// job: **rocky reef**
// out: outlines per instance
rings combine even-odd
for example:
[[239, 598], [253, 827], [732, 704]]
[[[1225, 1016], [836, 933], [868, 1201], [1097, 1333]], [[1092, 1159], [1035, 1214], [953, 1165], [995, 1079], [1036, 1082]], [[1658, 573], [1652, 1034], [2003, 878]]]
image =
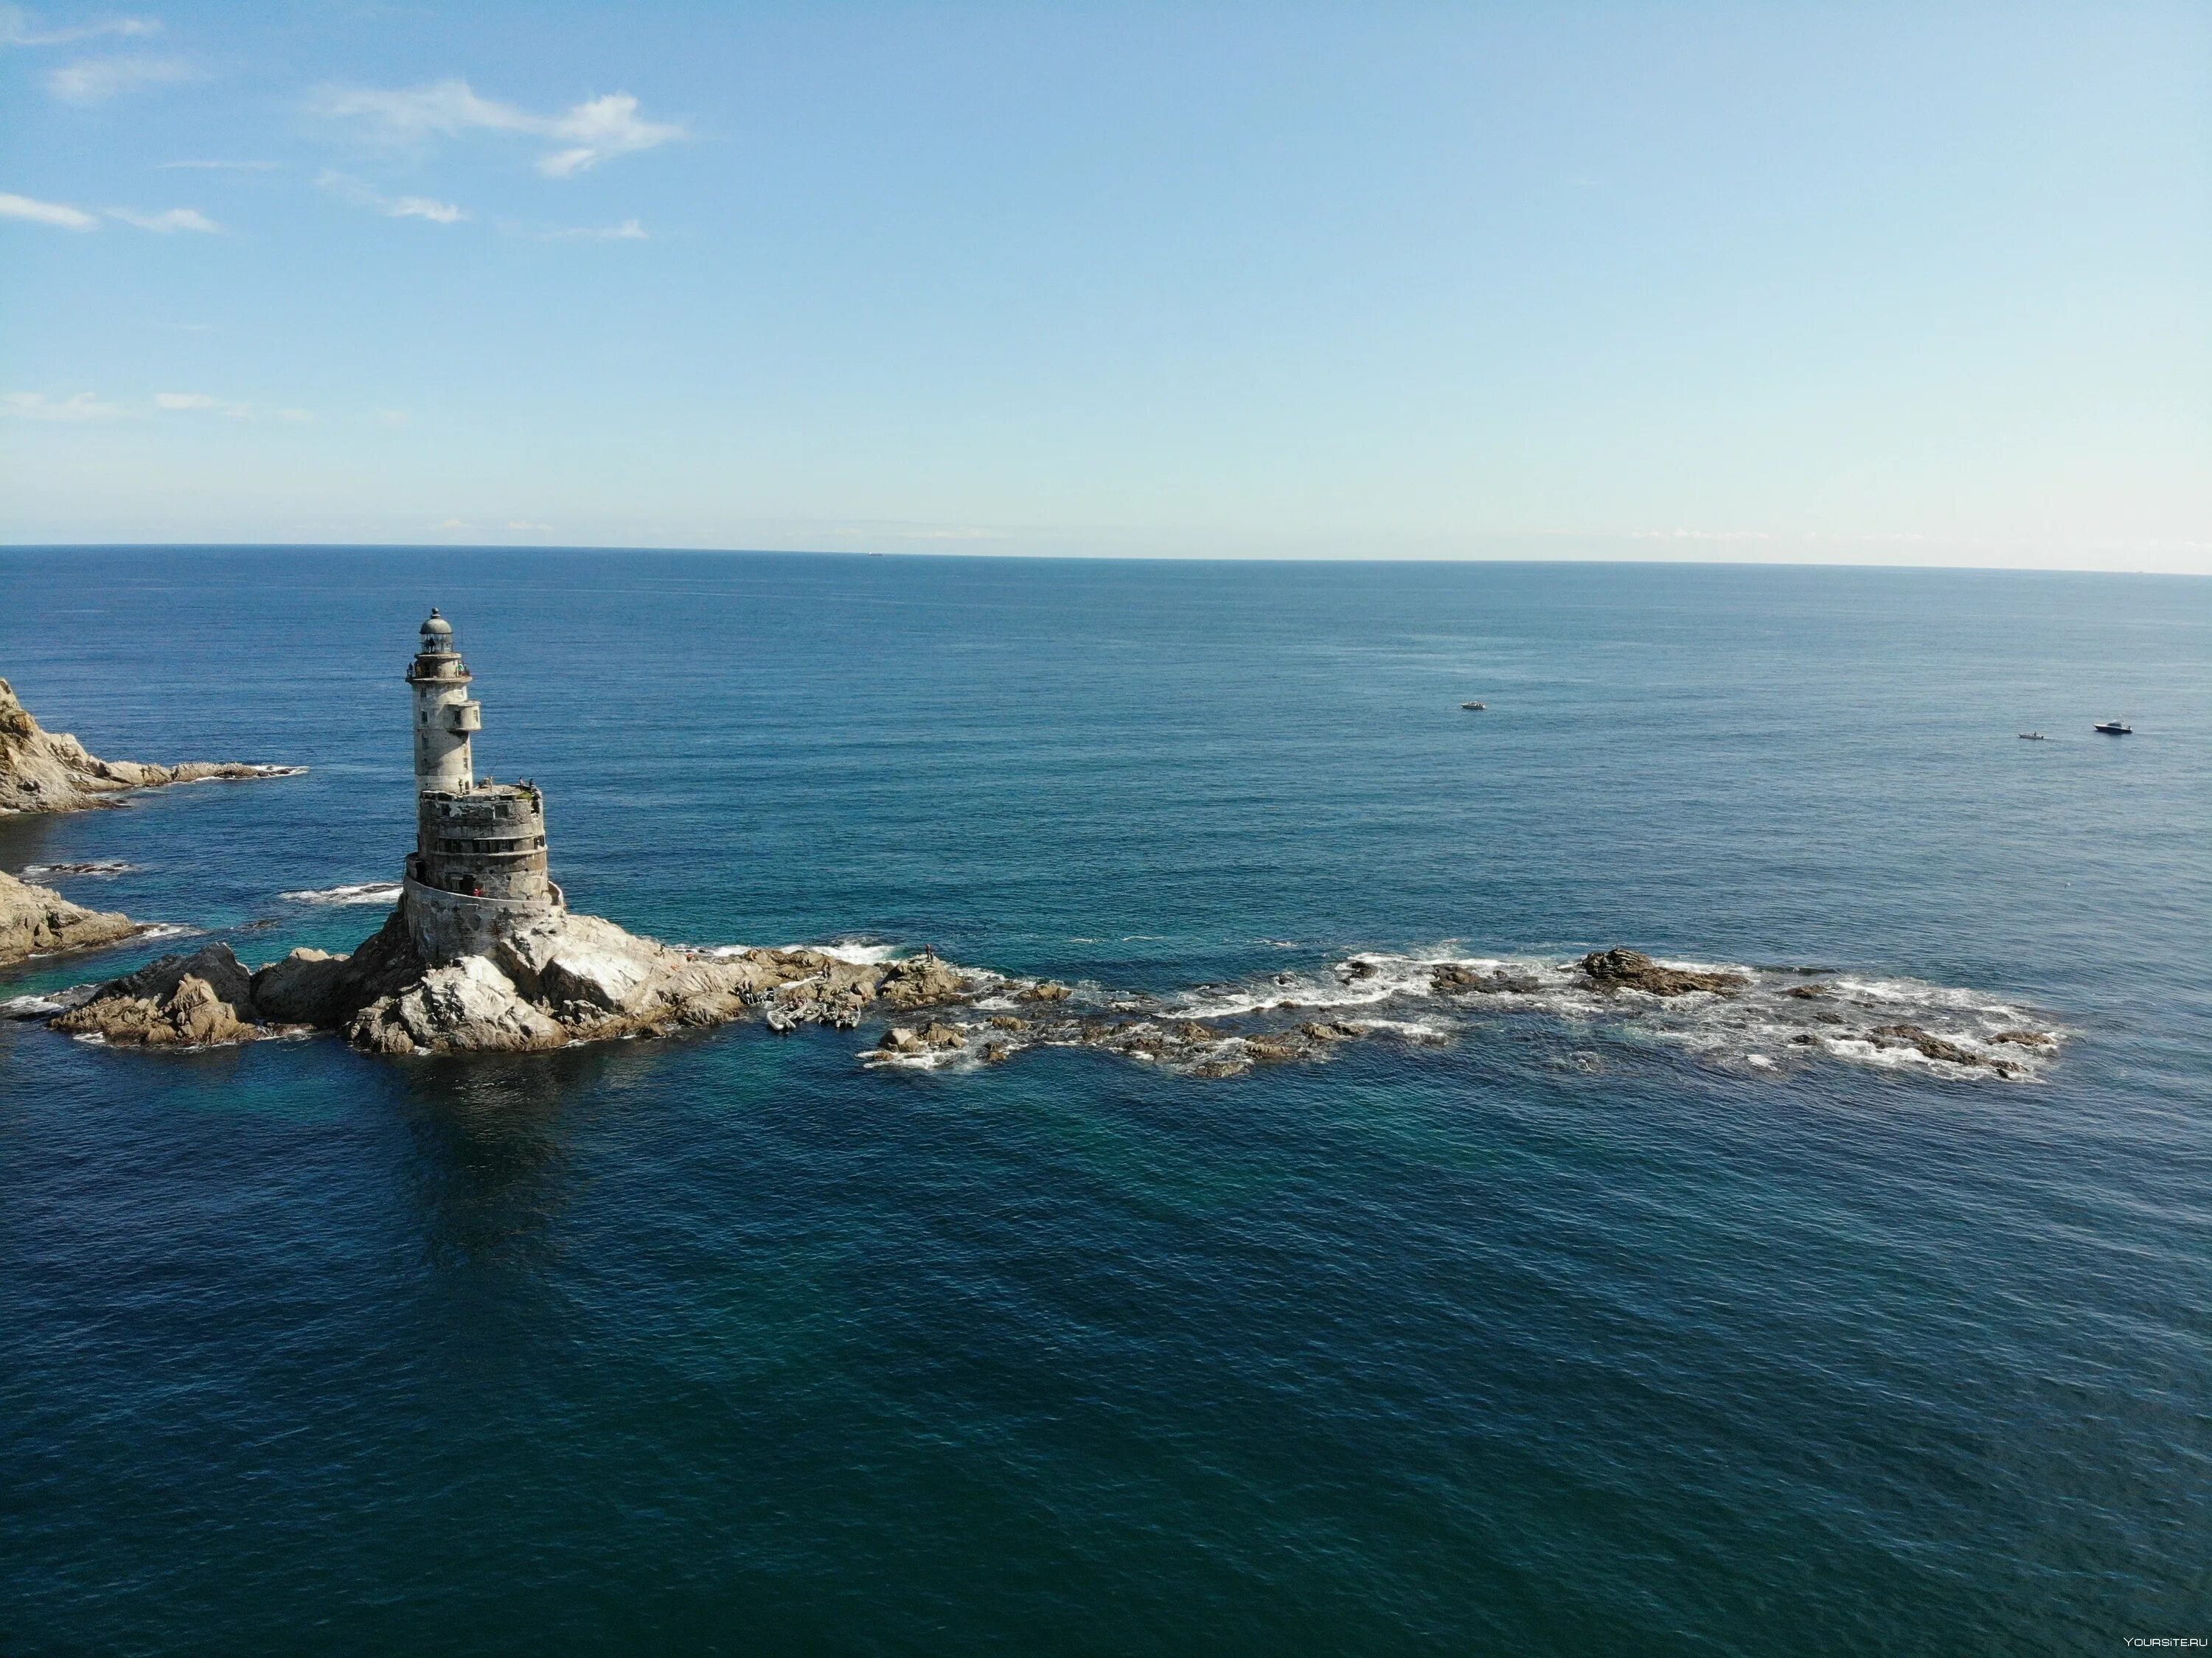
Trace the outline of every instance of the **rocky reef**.
[[0, 815], [73, 811], [118, 803], [106, 798], [130, 790], [212, 780], [246, 780], [295, 774], [307, 769], [298, 766], [195, 762], [170, 766], [126, 761], [108, 761], [92, 756], [72, 734], [46, 732], [22, 704], [8, 682], [0, 678]]
[[52, 890], [0, 872], [0, 965], [19, 962], [33, 956], [88, 949], [117, 943], [143, 931], [142, 926], [119, 913], [98, 912], [68, 901]]
[[83, 1039], [157, 1048], [208, 1047], [314, 1031], [337, 1032], [361, 1050], [396, 1056], [540, 1050], [756, 1019], [778, 1032], [812, 1024], [847, 1030], [882, 1021], [880, 1035], [859, 1054], [865, 1066], [927, 1070], [997, 1066], [1028, 1051], [1081, 1048], [1194, 1078], [1224, 1078], [1256, 1067], [1324, 1063], [1364, 1042], [1430, 1047], [1539, 1017], [1529, 1031], [1571, 1070], [1606, 1068], [1583, 1044], [1601, 1030], [1630, 1048], [1669, 1047], [1722, 1067], [1773, 1074], [1819, 1058], [1887, 1070], [1911, 1064], [1950, 1078], [2032, 1080], [2061, 1048], [2063, 1034], [2023, 1023], [2023, 1012], [1992, 998], [1900, 980], [1662, 963], [1634, 950], [1609, 950], [1563, 961], [1369, 954], [1336, 961], [1322, 970], [1158, 995], [1013, 976], [947, 963], [929, 953], [882, 961], [876, 951], [804, 947], [685, 950], [639, 937], [603, 919], [556, 911], [516, 926], [483, 950], [434, 964], [419, 954], [403, 907], [349, 957], [305, 949], [250, 972], [225, 944], [167, 957], [118, 980], [7, 1007]]
[[315, 1029], [340, 1032], [358, 1048], [392, 1055], [530, 1050], [712, 1025], [756, 1014], [780, 1031], [817, 1023], [850, 1029], [874, 1008], [899, 1011], [955, 1000], [971, 992], [971, 977], [932, 957], [863, 964], [812, 949], [685, 951], [634, 935], [603, 919], [558, 911], [507, 932], [489, 950], [432, 966], [418, 954], [402, 908], [349, 957], [306, 949], [250, 972], [225, 943], [164, 958], [132, 974], [42, 1005], [57, 1029], [119, 1044], [161, 1047], [223, 1045]]

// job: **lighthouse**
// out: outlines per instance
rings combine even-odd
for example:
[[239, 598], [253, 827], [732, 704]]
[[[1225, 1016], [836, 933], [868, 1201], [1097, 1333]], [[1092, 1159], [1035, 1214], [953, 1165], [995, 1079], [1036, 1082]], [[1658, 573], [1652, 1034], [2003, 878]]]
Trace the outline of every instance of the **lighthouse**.
[[419, 653], [408, 669], [407, 679], [414, 691], [415, 767], [418, 795], [438, 792], [464, 795], [474, 789], [471, 735], [482, 727], [482, 708], [468, 694], [472, 677], [458, 651], [453, 625], [434, 608], [421, 627]]
[[418, 820], [417, 847], [407, 860], [403, 902], [417, 949], [434, 964], [484, 950], [503, 932], [565, 906], [560, 888], [550, 879], [542, 792], [530, 781], [505, 785], [477, 781], [473, 768], [472, 738], [482, 729], [482, 707], [469, 695], [473, 678], [459, 652], [453, 626], [435, 608], [420, 628], [418, 653], [408, 666]]

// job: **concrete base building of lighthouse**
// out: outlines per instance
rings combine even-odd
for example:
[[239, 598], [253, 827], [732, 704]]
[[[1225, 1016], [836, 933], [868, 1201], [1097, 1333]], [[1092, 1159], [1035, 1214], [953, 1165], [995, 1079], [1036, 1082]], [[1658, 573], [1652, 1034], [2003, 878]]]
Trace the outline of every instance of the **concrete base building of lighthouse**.
[[421, 627], [419, 651], [409, 666], [418, 820], [417, 849], [406, 861], [403, 902], [416, 949], [433, 965], [483, 950], [511, 928], [565, 908], [565, 898], [549, 874], [543, 794], [529, 781], [502, 785], [476, 780], [471, 738], [482, 729], [482, 707], [469, 695], [473, 678], [459, 653], [452, 624], [434, 609]]

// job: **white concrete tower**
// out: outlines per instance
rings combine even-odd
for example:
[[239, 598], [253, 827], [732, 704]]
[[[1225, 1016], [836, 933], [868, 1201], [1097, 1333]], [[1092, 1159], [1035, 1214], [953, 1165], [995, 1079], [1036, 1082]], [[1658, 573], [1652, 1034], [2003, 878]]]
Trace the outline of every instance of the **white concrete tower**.
[[481, 706], [468, 696], [471, 677], [455, 647], [453, 627], [434, 608], [422, 626], [419, 653], [409, 666], [406, 677], [414, 692], [415, 768], [418, 796], [433, 793], [466, 795], [475, 787], [471, 738], [482, 726]]

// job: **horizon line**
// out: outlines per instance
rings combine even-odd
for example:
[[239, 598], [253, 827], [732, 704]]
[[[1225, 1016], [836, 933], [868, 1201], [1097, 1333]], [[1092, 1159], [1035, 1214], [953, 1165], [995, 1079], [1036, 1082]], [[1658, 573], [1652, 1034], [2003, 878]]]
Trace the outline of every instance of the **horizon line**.
[[137, 551], [175, 549], [246, 551], [308, 550], [341, 552], [432, 551], [522, 555], [586, 554], [757, 557], [883, 558], [1006, 562], [1382, 566], [1498, 565], [1833, 570], [1888, 570], [1959, 574], [2212, 578], [2212, 569], [2122, 568], [2043, 564], [1944, 564], [1910, 562], [1644, 556], [1338, 556], [1291, 555], [1199, 555], [1131, 552], [959, 552], [933, 549], [697, 547], [644, 544], [266, 540], [144, 540], [141, 541], [0, 542], [0, 554]]

